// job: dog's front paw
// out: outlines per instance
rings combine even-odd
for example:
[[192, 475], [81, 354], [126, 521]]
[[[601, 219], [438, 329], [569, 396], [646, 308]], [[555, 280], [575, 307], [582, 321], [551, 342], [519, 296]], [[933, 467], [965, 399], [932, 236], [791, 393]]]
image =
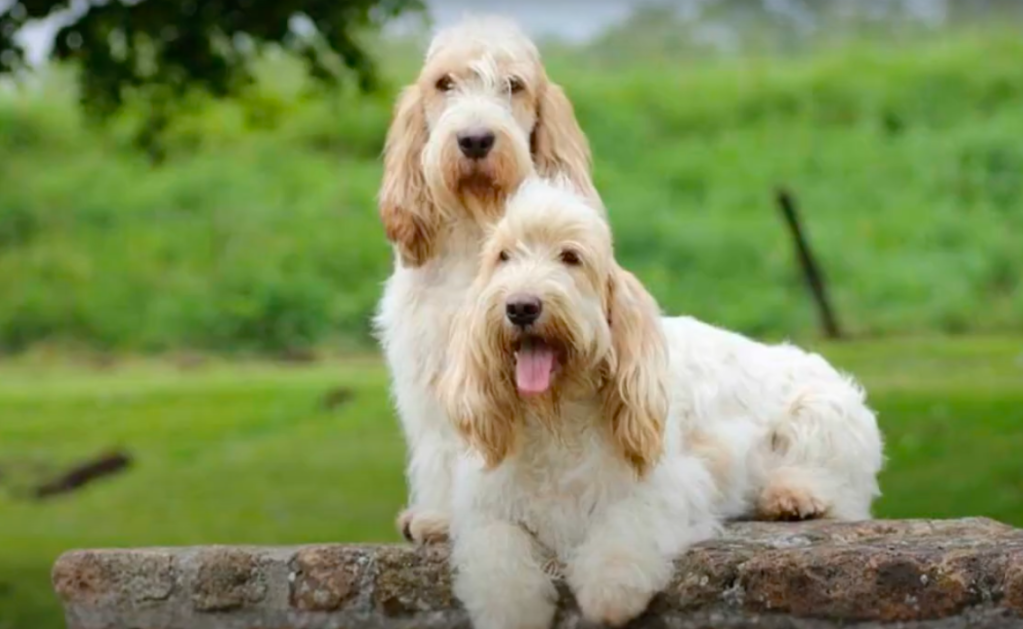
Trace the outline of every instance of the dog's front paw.
[[647, 608], [655, 593], [646, 588], [634, 586], [596, 574], [578, 585], [575, 594], [581, 612], [585, 620], [592, 623], [614, 627], [620, 627], [642, 614]]
[[398, 529], [407, 541], [417, 544], [429, 544], [446, 542], [449, 537], [449, 518], [444, 514], [436, 511], [412, 509], [404, 510], [398, 517], [397, 522]]
[[823, 500], [814, 494], [812, 490], [796, 483], [776, 482], [768, 485], [760, 495], [757, 506], [758, 517], [765, 520], [786, 521], [794, 521], [824, 518], [828, 510], [828, 504]]

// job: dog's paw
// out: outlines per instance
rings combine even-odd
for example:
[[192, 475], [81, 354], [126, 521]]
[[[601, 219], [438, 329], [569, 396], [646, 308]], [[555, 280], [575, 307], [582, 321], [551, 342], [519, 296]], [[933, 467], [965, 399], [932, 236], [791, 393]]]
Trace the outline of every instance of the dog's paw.
[[397, 523], [398, 528], [402, 535], [407, 541], [417, 544], [430, 544], [446, 542], [449, 537], [449, 520], [447, 516], [439, 512], [426, 510], [407, 509], [398, 516]]
[[760, 495], [757, 506], [758, 519], [781, 521], [795, 521], [815, 519], [820, 519], [826, 516], [829, 506], [825, 501], [814, 494], [812, 490], [794, 483], [784, 483], [776, 482], [768, 485]]
[[594, 575], [576, 588], [575, 596], [583, 617], [588, 623], [612, 627], [621, 627], [642, 614], [647, 608], [655, 593], [644, 588], [639, 588], [608, 580], [600, 575]]

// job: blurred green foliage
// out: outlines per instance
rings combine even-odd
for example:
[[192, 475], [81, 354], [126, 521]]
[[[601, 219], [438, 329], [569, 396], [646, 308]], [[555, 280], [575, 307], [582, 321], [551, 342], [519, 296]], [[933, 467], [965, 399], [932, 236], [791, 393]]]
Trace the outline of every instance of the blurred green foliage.
[[1017, 25], [1023, 20], [1023, 3], [1013, 0], [715, 0], [684, 3], [655, 0], [633, 6], [626, 20], [603, 33], [589, 47], [588, 54], [608, 63], [644, 56], [652, 58], [679, 57], [715, 57], [725, 54], [804, 54], [850, 44], [907, 44], [954, 29]]
[[[620, 259], [643, 279], [669, 313], [685, 312], [747, 332], [775, 337], [811, 334], [817, 325], [772, 196], [776, 185], [794, 189], [845, 327], [858, 335], [1019, 331], [1023, 321], [1023, 63], [1023, 42], [1014, 34], [956, 32], [903, 47], [847, 46], [807, 58], [746, 57], [670, 65], [636, 59], [612, 72], [585, 51], [554, 47], [546, 59], [552, 77], [566, 86], [594, 149], [597, 183], [611, 211]], [[145, 108], [131, 101], [103, 132], [82, 122], [69, 70], [54, 69], [0, 95], [0, 349], [12, 353], [44, 342], [110, 351], [154, 352], [175, 349], [267, 353], [370, 344], [368, 322], [391, 264], [373, 200], [380, 177], [379, 155], [395, 90], [415, 72], [418, 56], [381, 51], [388, 89], [368, 96], [349, 88], [315, 91], [297, 59], [269, 53], [236, 98], [216, 102], [194, 93], [184, 100], [161, 138], [168, 159], [157, 169], [133, 145]]]

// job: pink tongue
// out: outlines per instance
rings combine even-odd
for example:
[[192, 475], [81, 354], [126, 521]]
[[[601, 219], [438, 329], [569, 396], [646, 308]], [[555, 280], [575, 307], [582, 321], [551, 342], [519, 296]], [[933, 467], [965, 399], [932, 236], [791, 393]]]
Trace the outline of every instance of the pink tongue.
[[551, 348], [543, 344], [531, 344], [530, 346], [521, 348], [516, 356], [516, 378], [518, 390], [525, 395], [544, 393], [549, 387], [554, 365], [554, 353]]

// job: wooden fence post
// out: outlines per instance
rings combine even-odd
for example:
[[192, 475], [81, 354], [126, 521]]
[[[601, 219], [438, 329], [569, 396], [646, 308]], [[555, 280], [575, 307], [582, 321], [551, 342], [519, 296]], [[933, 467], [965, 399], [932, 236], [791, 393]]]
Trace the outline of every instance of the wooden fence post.
[[824, 334], [829, 339], [839, 339], [844, 337], [828, 296], [825, 278], [812, 253], [799, 216], [797, 205], [794, 195], [788, 190], [780, 187], [776, 192], [776, 200], [789, 228], [795, 244], [797, 256], [802, 272], [817, 306]]

